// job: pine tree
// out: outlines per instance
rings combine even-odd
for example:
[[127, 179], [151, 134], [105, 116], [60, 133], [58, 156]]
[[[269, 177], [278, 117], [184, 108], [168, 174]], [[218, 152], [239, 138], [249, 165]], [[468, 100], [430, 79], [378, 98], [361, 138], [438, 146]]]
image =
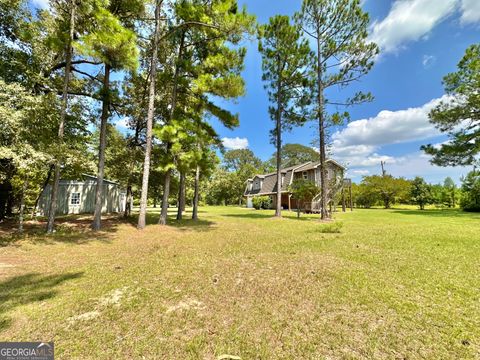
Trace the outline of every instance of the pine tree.
[[143, 1], [138, 1], [125, 2], [121, 0], [114, 0], [108, 3], [108, 8], [101, 7], [98, 3], [94, 4], [93, 14], [94, 18], [90, 32], [79, 39], [77, 46], [80, 52], [104, 63], [104, 72], [101, 93], [102, 108], [100, 119], [100, 137], [98, 153], [98, 162], [97, 183], [95, 197], [95, 210], [91, 229], [101, 230], [101, 217], [103, 201], [103, 187], [107, 125], [110, 114], [112, 98], [110, 76], [112, 71], [127, 69], [134, 70], [138, 64], [138, 50], [136, 46], [136, 36], [134, 32], [126, 27], [122, 22], [130, 26], [132, 13], [139, 14], [142, 10]]
[[431, 145], [421, 146], [425, 152], [433, 156], [431, 162], [436, 165], [443, 166], [458, 166], [473, 165], [479, 160], [480, 146], [480, 62], [480, 44], [476, 44], [469, 47], [458, 65], [458, 71], [447, 75], [443, 80], [446, 92], [449, 96], [429, 113], [430, 122], [442, 132], [448, 134], [450, 140], [439, 147]]
[[[61, 146], [63, 141], [64, 135], [65, 122], [68, 106], [68, 94], [70, 81], [73, 53], [72, 45], [74, 40], [75, 26], [76, 0], [69, 0], [68, 5], [69, 20], [68, 23], [69, 35], [65, 47], [65, 62], [64, 79], [62, 97], [62, 101], [60, 117], [60, 121], [58, 129], [58, 139]], [[47, 226], [47, 233], [52, 233], [54, 230], [54, 226], [56, 210], [58, 189], [59, 187], [61, 162], [57, 158], [54, 165], [54, 177], [51, 192]]]
[[342, 106], [352, 106], [372, 99], [371, 93], [358, 92], [352, 97], [342, 101], [328, 99], [325, 95], [326, 90], [333, 87], [344, 87], [357, 80], [369, 72], [373, 65], [375, 57], [378, 53], [378, 47], [373, 43], [369, 43], [367, 39], [368, 35], [369, 15], [362, 10], [359, 0], [304, 0], [301, 11], [295, 15], [297, 21], [307, 35], [315, 41], [316, 49], [316, 64], [313, 79], [316, 85], [316, 102], [315, 117], [318, 121], [321, 191], [321, 219], [328, 219], [330, 215], [327, 208], [329, 201], [326, 162], [326, 152], [327, 144], [326, 129], [331, 124], [339, 124], [349, 117], [348, 112], [327, 114], [327, 105]]
[[146, 212], [148, 196], [148, 187], [150, 171], [150, 162], [152, 142], [152, 133], [155, 108], [155, 99], [156, 91], [155, 87], [158, 56], [158, 44], [160, 33], [160, 12], [162, 4], [162, 0], [156, 0], [155, 11], [155, 31], [154, 29], [152, 52], [150, 64], [149, 83], [148, 109], [147, 120], [146, 141], [145, 156], [143, 170], [143, 176], [141, 194], [139, 219], [138, 220], [137, 228], [141, 229], [145, 228], [146, 222]]
[[[167, 34], [172, 34], [172, 39], [178, 43], [175, 65], [175, 69], [171, 82], [172, 92], [168, 115], [164, 126], [168, 125], [181, 117], [182, 109], [181, 105], [196, 109], [197, 113], [202, 114], [207, 113], [219, 119], [226, 127], [233, 127], [238, 125], [238, 116], [233, 115], [216, 105], [209, 99], [209, 95], [229, 99], [233, 99], [244, 94], [244, 84], [241, 74], [245, 52], [245, 48], [237, 46], [246, 32], [250, 32], [253, 24], [253, 18], [246, 13], [245, 9], [239, 11], [236, 0], [210, 1], [206, 5], [203, 1], [195, 0], [186, 0], [176, 4], [175, 11], [176, 20], [173, 27]], [[165, 175], [161, 214], [159, 220], [159, 224], [166, 224], [168, 205], [170, 179], [175, 160], [172, 155], [173, 143], [166, 141], [166, 151], [172, 161], [169, 166], [165, 167]]]
[[281, 200], [282, 182], [281, 165], [282, 131], [289, 130], [294, 126], [302, 125], [307, 119], [307, 106], [309, 105], [311, 92], [308, 73], [311, 68], [311, 61], [313, 57], [307, 40], [301, 38], [301, 30], [299, 26], [291, 25], [289, 17], [278, 15], [271, 18], [268, 24], [260, 27], [259, 50], [262, 55], [262, 65], [263, 73], [262, 80], [266, 82], [265, 87], [268, 91], [269, 99], [272, 104], [269, 108], [270, 117], [275, 123], [274, 129], [271, 133], [273, 142], [276, 147], [277, 196], [275, 217], [281, 217]]

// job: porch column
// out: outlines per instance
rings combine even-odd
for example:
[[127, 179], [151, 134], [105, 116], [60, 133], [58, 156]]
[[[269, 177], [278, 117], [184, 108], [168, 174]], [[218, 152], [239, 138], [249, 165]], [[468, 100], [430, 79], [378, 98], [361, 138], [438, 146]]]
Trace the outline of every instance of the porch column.
[[291, 211], [291, 196], [293, 195], [289, 194], [288, 195], [288, 210]]

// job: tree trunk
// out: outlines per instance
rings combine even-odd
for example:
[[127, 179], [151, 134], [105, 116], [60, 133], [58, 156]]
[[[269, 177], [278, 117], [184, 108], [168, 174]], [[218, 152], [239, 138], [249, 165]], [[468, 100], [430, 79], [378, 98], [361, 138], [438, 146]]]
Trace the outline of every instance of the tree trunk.
[[52, 173], [55, 167], [55, 165], [51, 164], [45, 180], [35, 201], [31, 214], [32, 220], [35, 216], [36, 211], [38, 204], [38, 203], [45, 189], [50, 181]]
[[109, 64], [105, 63], [105, 72], [103, 84], [103, 98], [100, 131], [100, 140], [98, 156], [98, 166], [97, 181], [95, 197], [95, 206], [94, 217], [91, 228], [96, 231], [101, 230], [101, 217], [103, 201], [102, 202], [104, 173], [105, 159], [106, 139], [107, 125], [109, 116], [110, 94], [110, 73], [111, 69]]
[[[182, 35], [178, 53], [175, 71], [173, 81], [173, 87], [172, 96], [171, 107], [169, 115], [169, 122], [172, 120], [176, 109], [178, 86], [178, 79], [180, 71], [180, 61], [183, 55], [185, 36], [185, 32], [183, 32]], [[162, 203], [162, 208], [159, 221], [159, 224], [165, 225], [167, 220], [168, 204], [168, 200], [170, 189], [170, 184], [171, 170], [169, 169], [166, 173], [165, 177], [163, 198]], [[171, 148], [171, 144], [167, 144], [167, 154], [169, 153]]]
[[199, 191], [200, 173], [200, 167], [201, 166], [197, 165], [196, 169], [194, 187], [193, 209], [192, 215], [192, 219], [194, 220], [198, 220]]
[[318, 115], [319, 137], [320, 167], [321, 193], [320, 203], [321, 209], [321, 219], [324, 220], [329, 218], [329, 214], [327, 208], [327, 192], [328, 190], [327, 185], [326, 162], [326, 152], [325, 127], [323, 85], [322, 53], [320, 29], [317, 28], [317, 80], [318, 102]]
[[[277, 199], [276, 206], [275, 217], [282, 217], [281, 211], [282, 207], [281, 206], [282, 182], [281, 167], [281, 120], [282, 116], [281, 93], [282, 83], [280, 78], [278, 82], [277, 93], [277, 103], [276, 126], [276, 155], [277, 177]], [[279, 64], [279, 77], [281, 70]]]
[[172, 170], [168, 169], [165, 175], [164, 186], [163, 198], [162, 196], [161, 212], [159, 222], [160, 225], [166, 225], [167, 223], [167, 219], [169, 203], [168, 204], [169, 195], [170, 183], [171, 175], [171, 171]]
[[185, 173], [181, 171], [180, 176], [179, 191], [177, 205], [178, 205], [177, 216], [177, 220], [182, 220], [184, 208], [185, 208]]
[[350, 179], [349, 184], [349, 200], [350, 210], [353, 211], [353, 205], [355, 204], [353, 204], [352, 187], [352, 183]]
[[128, 184], [127, 187], [126, 201], [124, 213], [124, 218], [130, 217], [131, 213], [132, 193], [132, 188], [130, 184]]
[[25, 200], [25, 195], [28, 185], [28, 181], [26, 178], [23, 183], [22, 190], [21, 198], [20, 200], [19, 219], [19, 226], [18, 230], [21, 234], [24, 230], [24, 220]]
[[[66, 61], [62, 99], [62, 103], [58, 133], [58, 137], [60, 144], [63, 144], [64, 133], [66, 114], [68, 106], [68, 91], [70, 78], [72, 58], [73, 49], [72, 48], [72, 44], [74, 36], [75, 16], [75, 0], [71, 0], [70, 9], [70, 22], [69, 37], [66, 50]], [[60, 172], [61, 162], [57, 157], [54, 167], [54, 180], [52, 186], [47, 226], [47, 233], [51, 234], [54, 230], [54, 226], [56, 211], [58, 192], [60, 177]]]
[[158, 40], [160, 29], [160, 15], [161, 1], [157, 0], [155, 12], [155, 31], [153, 49], [151, 61], [150, 72], [149, 97], [149, 101], [147, 119], [147, 125], [146, 146], [144, 162], [142, 185], [139, 217], [137, 227], [139, 229], [144, 229], [146, 224], [146, 217], [148, 194], [148, 189], [150, 166], [150, 162], [152, 142], [152, 134], [153, 122], [155, 107], [155, 90], [156, 72], [158, 52]]

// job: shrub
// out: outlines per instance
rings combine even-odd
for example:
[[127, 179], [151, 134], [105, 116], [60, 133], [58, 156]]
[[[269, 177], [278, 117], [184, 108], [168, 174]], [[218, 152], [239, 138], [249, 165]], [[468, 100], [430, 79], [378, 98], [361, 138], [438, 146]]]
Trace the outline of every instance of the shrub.
[[344, 223], [335, 221], [331, 223], [322, 225], [319, 227], [318, 232], [323, 233], [340, 233]]
[[272, 201], [270, 197], [268, 196], [260, 196], [258, 197], [253, 197], [252, 202], [253, 206], [256, 210], [263, 209], [270, 209], [271, 207]]

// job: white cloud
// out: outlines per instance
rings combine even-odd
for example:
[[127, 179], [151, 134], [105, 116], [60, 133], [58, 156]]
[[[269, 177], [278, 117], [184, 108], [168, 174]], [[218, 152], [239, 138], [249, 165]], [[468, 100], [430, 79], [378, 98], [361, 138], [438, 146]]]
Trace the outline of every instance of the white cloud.
[[[354, 121], [349, 124], [345, 128], [334, 133], [332, 137], [332, 148], [333, 158], [348, 166], [348, 176], [358, 181], [364, 176], [381, 173], [381, 162], [386, 162], [386, 169], [389, 174], [411, 178], [418, 176], [424, 177], [427, 181], [435, 183], [443, 181], [448, 175], [458, 182], [461, 176], [467, 173], [469, 169], [461, 167], [438, 167], [430, 164], [431, 157], [420, 150], [400, 156], [385, 154], [382, 148], [385, 145], [390, 145], [435, 138], [441, 134], [428, 120], [428, 112], [442, 100], [448, 100], [447, 95], [438, 99], [434, 99], [419, 107], [396, 111], [381, 111], [376, 117]], [[433, 144], [437, 147], [448, 142], [449, 140]]]
[[391, 163], [398, 161], [394, 157], [386, 155], [379, 155], [377, 152], [380, 146], [368, 145], [361, 145], [339, 146], [337, 141], [337, 144], [333, 147], [334, 158], [340, 162], [345, 164], [349, 167], [363, 166], [367, 167], [379, 165], [381, 161], [388, 162], [393, 162]]
[[334, 133], [332, 137], [332, 151], [335, 159], [349, 166], [349, 177], [358, 178], [362, 176], [381, 172], [380, 163], [385, 161], [388, 172], [396, 176], [412, 177], [417, 176], [424, 176], [430, 179], [440, 179], [442, 175], [448, 176], [455, 175], [458, 169], [443, 170], [433, 166], [429, 163], [430, 157], [421, 152], [399, 156], [394, 156], [382, 153], [382, 146], [422, 140], [436, 137], [442, 134], [428, 121], [428, 114], [441, 100], [448, 100], [447, 96], [435, 99], [419, 107], [396, 111], [381, 111], [374, 117], [351, 122], [345, 128]]
[[401, 143], [430, 138], [440, 135], [440, 133], [429, 121], [428, 114], [440, 101], [449, 99], [446, 95], [441, 98], [434, 99], [420, 107], [410, 108], [405, 110], [393, 111], [384, 110], [378, 113], [376, 117], [354, 121], [348, 124], [347, 127], [333, 134], [332, 138], [333, 142], [333, 148], [335, 152], [347, 152], [355, 155], [359, 155], [373, 152], [381, 145]]
[[[398, 158], [393, 157], [386, 161], [385, 168], [388, 174], [398, 177], [403, 177], [411, 179], [417, 176], [421, 176], [431, 183], [439, 183], [449, 176], [459, 183], [462, 176], [467, 174], [471, 169], [464, 167], [440, 167], [432, 165], [430, 162], [431, 157], [420, 151], [417, 151]], [[362, 177], [375, 174], [380, 175], [381, 171], [380, 161], [370, 163], [368, 166], [361, 165], [350, 166], [347, 172], [347, 176], [353, 179], [357, 182], [360, 182]]]
[[436, 60], [436, 57], [432, 55], [423, 55], [422, 62], [422, 66], [423, 64], [424, 68], [428, 68], [435, 64]]
[[476, 23], [480, 22], [480, 0], [395, 0], [392, 5], [388, 14], [382, 21], [374, 21], [370, 29], [370, 40], [378, 44], [383, 53], [394, 53], [406, 47], [407, 43], [424, 39], [428, 39], [430, 33], [434, 28], [448, 17], [456, 14], [460, 14], [460, 21], [461, 25]]
[[426, 155], [422, 152], [418, 151], [405, 156], [404, 161], [386, 165], [386, 171], [394, 176], [400, 176], [411, 179], [417, 176], [424, 177], [428, 182], [437, 183], [441, 182], [448, 176], [452, 177], [458, 184], [461, 177], [467, 174], [471, 169], [464, 167], [441, 167], [432, 165], [430, 162], [431, 157]]
[[412, 41], [416, 41], [428, 35], [431, 30], [443, 20], [454, 12], [456, 8], [458, 0], [396, 0], [393, 4], [387, 17], [381, 21], [376, 21], [372, 24], [371, 31], [371, 40], [378, 44], [382, 51], [387, 52], [395, 52], [404, 47], [405, 43]]
[[49, 8], [49, 0], [31, 0], [33, 6], [40, 8], [45, 9]]
[[462, 14], [460, 20], [462, 24], [467, 24], [471, 23], [480, 22], [480, 1], [478, 0], [462, 0], [461, 4], [461, 8]]
[[223, 139], [222, 137], [222, 142], [225, 148], [231, 150], [244, 149], [248, 147], [248, 139], [246, 138], [241, 138], [237, 137], [233, 138], [224, 137]]

